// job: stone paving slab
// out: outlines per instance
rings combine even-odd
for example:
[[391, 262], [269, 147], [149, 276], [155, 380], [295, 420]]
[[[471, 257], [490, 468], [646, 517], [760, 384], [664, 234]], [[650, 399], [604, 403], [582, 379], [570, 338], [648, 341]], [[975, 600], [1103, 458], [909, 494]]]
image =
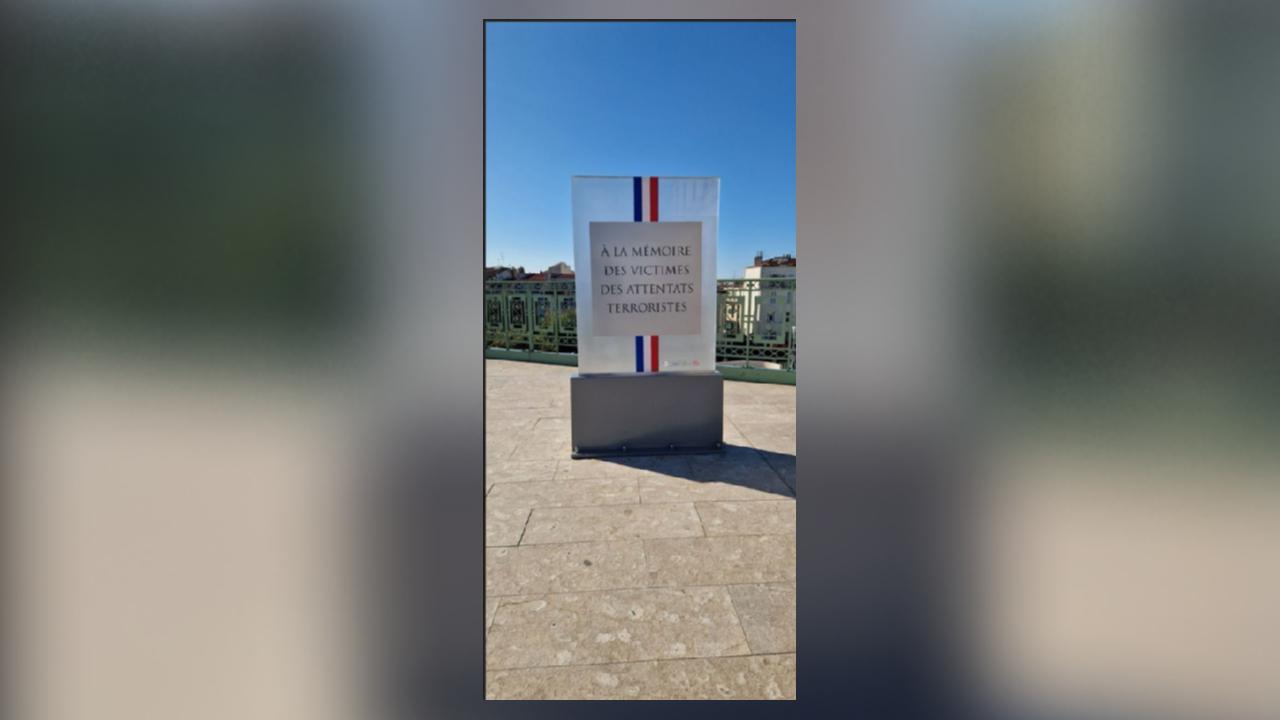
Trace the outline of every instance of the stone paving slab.
[[486, 546], [505, 546], [516, 545], [519, 541], [530, 513], [530, 508], [491, 508], [486, 508]]
[[520, 431], [513, 436], [518, 443], [523, 444], [529, 443], [555, 445], [571, 440], [571, 433], [568, 425], [557, 427], [551, 425], [539, 426], [538, 421], [542, 420], [544, 416], [540, 413], [532, 428], [528, 430]]
[[777, 499], [781, 497], [790, 497], [790, 488], [770, 469], [767, 475], [741, 481], [714, 481], [665, 476], [654, 476], [638, 479], [639, 499], [644, 503], [658, 503], [706, 501], [759, 500]]
[[749, 445], [757, 449], [794, 455], [796, 451], [796, 437], [794, 421], [794, 411], [791, 411], [789, 419], [772, 420], [764, 421], [757, 420], [735, 419], [734, 423], [738, 429], [746, 438]]
[[756, 408], [746, 408], [739, 410], [726, 410], [736, 428], [749, 438], [763, 438], [771, 435], [783, 437], [795, 437], [796, 433], [794, 418], [795, 408], [793, 406], [786, 408], [771, 408], [767, 410]]
[[613, 473], [618, 476], [639, 478], [652, 477], [691, 477], [690, 455], [674, 455], [668, 456], [634, 457], [607, 459], [603, 461], [614, 466]]
[[547, 595], [500, 603], [489, 632], [487, 660], [488, 669], [595, 664], [673, 658], [747, 655], [750, 649], [726, 588], [683, 588], [679, 589], [647, 589]]
[[601, 540], [636, 539], [667, 537], [691, 537], [704, 535], [702, 526], [692, 503], [674, 503], [669, 504], [559, 508], [536, 508], [530, 516], [522, 544], [559, 543]]
[[670, 475], [688, 476], [691, 459], [703, 456], [679, 454], [681, 455], [665, 455], [613, 458], [606, 461], [619, 467], [622, 472], [653, 472]]
[[723, 585], [747, 583], [794, 582], [796, 577], [796, 548], [794, 535], [761, 535], [757, 536], [741, 536], [659, 539], [643, 541], [650, 585], [661, 586]]
[[568, 431], [545, 431], [531, 430], [516, 436], [516, 445], [508, 459], [515, 460], [544, 460], [551, 459], [556, 460], [568, 456], [571, 450], [570, 437]]
[[580, 480], [558, 480], [504, 483], [497, 485], [488, 495], [487, 502], [490, 507], [523, 507], [527, 508], [573, 506], [633, 504], [640, 502], [635, 480], [626, 478], [597, 478]]
[[766, 461], [774, 471], [791, 490], [793, 495], [795, 495], [796, 487], [796, 459], [794, 455], [788, 455], [776, 453], [771, 453], [766, 457]]
[[537, 418], [533, 428], [536, 431], [553, 431], [563, 433], [570, 433], [570, 418], [567, 416], [545, 416]]
[[486, 592], [487, 596], [540, 594], [638, 587], [644, 585], [646, 580], [645, 550], [640, 541], [595, 542], [491, 548], [486, 551]]
[[552, 459], [529, 461], [516, 461], [506, 460], [486, 463], [486, 478], [494, 483], [505, 482], [520, 482], [543, 481], [553, 479], [558, 460]]
[[484, 427], [486, 440], [491, 442], [512, 439], [525, 432], [531, 431], [536, 424], [537, 416], [531, 416], [528, 411], [514, 411], [509, 413], [497, 414], [490, 412], [485, 419]]
[[745, 435], [726, 417], [725, 419], [723, 433], [723, 442], [727, 445], [744, 446], [748, 446], [749, 442]]
[[780, 534], [795, 534], [795, 500], [759, 501], [709, 502], [696, 503], [696, 507], [707, 536], [722, 535]]
[[556, 479], [590, 478], [595, 477], [626, 477], [630, 478], [663, 477], [677, 477], [688, 478], [692, 477], [691, 459], [703, 456], [681, 455], [677, 456], [664, 456], [594, 459], [578, 459], [564, 458], [560, 460], [556, 473]]
[[735, 610], [740, 619], [753, 653], [777, 653], [794, 652], [796, 648], [796, 593], [794, 584], [777, 585], [742, 585], [729, 587]]
[[491, 598], [486, 598], [485, 607], [485, 631], [486, 637], [499, 603], [499, 599], [495, 597]]
[[486, 441], [485, 450], [486, 464], [501, 461], [508, 459], [517, 446], [516, 442], [512, 440], [505, 440], [501, 441]]
[[[509, 413], [521, 410], [527, 411], [534, 418], [546, 415], [568, 415], [568, 376], [564, 376], [562, 387], [552, 390], [546, 387], [546, 379], [524, 378], [513, 378], [501, 381], [491, 378], [486, 383], [486, 389], [494, 396], [503, 396], [501, 411]], [[550, 392], [534, 394], [528, 392], [531, 380]]]
[[795, 455], [796, 451], [796, 438], [793, 436], [771, 436], [762, 438], [752, 437], [750, 440], [750, 444], [758, 449], [774, 453]]
[[519, 410], [501, 411], [501, 412], [490, 409], [486, 412], [485, 423], [486, 435], [498, 435], [515, 433], [533, 429], [536, 424], [538, 418], [527, 411]]
[[611, 700], [615, 699], [662, 700], [783, 700], [796, 698], [796, 656], [792, 654], [638, 662], [563, 668], [554, 667], [491, 671], [486, 674], [486, 698], [493, 699], [537, 700], [552, 699]]
[[486, 692], [488, 698], [643, 699], [758, 699], [795, 697], [795, 387], [726, 382], [724, 453], [572, 460], [567, 386], [574, 368], [487, 360], [486, 471]]
[[735, 445], [728, 445], [724, 453], [717, 455], [692, 456], [689, 461], [693, 479], [706, 480], [721, 480], [747, 483], [775, 478], [776, 474], [758, 451], [752, 447]]
[[554, 478], [559, 480], [582, 479], [605, 477], [625, 477], [629, 476], [626, 468], [605, 460], [593, 459], [580, 459], [562, 458], [557, 461]]

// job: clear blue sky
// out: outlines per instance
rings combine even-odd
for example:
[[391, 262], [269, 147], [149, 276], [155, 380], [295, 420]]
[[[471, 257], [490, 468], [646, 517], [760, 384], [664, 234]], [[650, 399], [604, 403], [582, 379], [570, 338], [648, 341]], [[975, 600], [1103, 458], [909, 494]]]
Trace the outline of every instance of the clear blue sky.
[[487, 154], [486, 264], [523, 265], [530, 272], [561, 260], [573, 264], [570, 195], [571, 175], [721, 176], [718, 276], [739, 277], [758, 249], [768, 256], [795, 252], [795, 36], [792, 22], [640, 23], [511, 23], [487, 24], [486, 110]]

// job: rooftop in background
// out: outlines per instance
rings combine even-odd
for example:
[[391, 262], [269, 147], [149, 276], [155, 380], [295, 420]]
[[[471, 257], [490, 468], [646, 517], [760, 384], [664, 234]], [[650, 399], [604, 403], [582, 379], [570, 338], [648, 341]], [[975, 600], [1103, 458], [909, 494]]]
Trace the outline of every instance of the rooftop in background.
[[775, 267], [786, 266], [795, 267], [797, 263], [795, 257], [790, 254], [786, 254], [766, 259], [763, 256], [763, 251], [756, 253], [752, 267]]
[[559, 279], [575, 279], [575, 274], [571, 267], [566, 262], [557, 262], [543, 271], [532, 273], [526, 272], [523, 266], [513, 267], [504, 266], [488, 267], [484, 268], [484, 280], [533, 280], [537, 281]]
[[484, 267], [484, 280], [509, 280], [522, 279], [528, 275], [522, 266], [517, 267], [498, 266], [496, 267]]

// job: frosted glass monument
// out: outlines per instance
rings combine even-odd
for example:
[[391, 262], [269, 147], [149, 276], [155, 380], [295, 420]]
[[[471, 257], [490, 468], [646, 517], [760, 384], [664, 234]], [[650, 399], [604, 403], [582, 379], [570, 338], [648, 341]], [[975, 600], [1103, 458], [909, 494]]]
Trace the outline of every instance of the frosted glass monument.
[[720, 451], [723, 425], [723, 379], [715, 370], [716, 258], [719, 194], [719, 178], [615, 177], [573, 177], [572, 196], [578, 332], [578, 374], [570, 381], [574, 457], [702, 452]]

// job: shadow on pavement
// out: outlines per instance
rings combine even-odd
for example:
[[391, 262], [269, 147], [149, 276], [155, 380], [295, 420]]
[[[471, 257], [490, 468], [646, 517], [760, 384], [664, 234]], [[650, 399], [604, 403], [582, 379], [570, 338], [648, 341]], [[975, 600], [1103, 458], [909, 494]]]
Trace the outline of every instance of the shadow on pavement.
[[796, 497], [796, 455], [762, 450], [748, 446], [726, 444], [723, 453], [639, 456], [631, 457], [604, 457], [596, 461], [644, 470], [701, 483], [715, 482], [740, 486], [791, 498]]

